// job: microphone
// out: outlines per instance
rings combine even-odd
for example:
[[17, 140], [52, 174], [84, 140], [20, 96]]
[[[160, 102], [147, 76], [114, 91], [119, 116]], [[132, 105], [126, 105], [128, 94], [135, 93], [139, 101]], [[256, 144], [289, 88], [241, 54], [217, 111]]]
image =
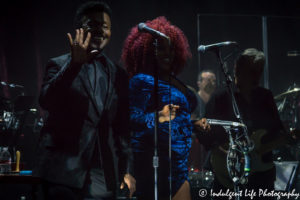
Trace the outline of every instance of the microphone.
[[201, 45], [198, 47], [198, 51], [204, 53], [206, 51], [214, 50], [225, 46], [237, 45], [237, 42], [233, 41], [225, 41], [227, 42], [223, 42], [207, 45]]
[[214, 119], [207, 119], [207, 123], [211, 125], [217, 125], [224, 126], [239, 127], [245, 127], [245, 124], [237, 122], [229, 121], [220, 120]]
[[144, 23], [139, 23], [138, 25], [138, 29], [140, 32], [144, 32], [149, 33], [155, 37], [159, 37], [167, 39], [168, 41], [170, 40], [168, 36], [165, 35], [165, 34], [158, 31], [149, 27]]

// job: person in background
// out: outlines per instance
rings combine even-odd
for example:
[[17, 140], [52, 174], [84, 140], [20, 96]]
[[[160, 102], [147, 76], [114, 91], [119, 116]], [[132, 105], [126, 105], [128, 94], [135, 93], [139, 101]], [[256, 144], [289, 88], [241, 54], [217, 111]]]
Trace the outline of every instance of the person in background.
[[[216, 89], [216, 76], [214, 72], [210, 70], [202, 70], [198, 75], [197, 85], [198, 87], [198, 91], [192, 90], [196, 92], [197, 102], [197, 106], [191, 116], [192, 120], [202, 119], [205, 115], [205, 108], [207, 103]], [[191, 171], [197, 172], [201, 170], [202, 172], [205, 168], [209, 169], [208, 164], [208, 158], [209, 153], [205, 148], [203, 144], [201, 144], [195, 133], [193, 133], [191, 150], [189, 158], [189, 166]]]

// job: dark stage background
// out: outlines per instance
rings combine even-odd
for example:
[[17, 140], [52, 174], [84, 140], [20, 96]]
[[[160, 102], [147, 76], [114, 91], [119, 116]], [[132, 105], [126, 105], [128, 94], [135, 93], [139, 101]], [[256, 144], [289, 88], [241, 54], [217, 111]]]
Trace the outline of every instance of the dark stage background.
[[[200, 18], [200, 44], [207, 44], [229, 40], [237, 41], [242, 49], [250, 47], [262, 49], [262, 39], [261, 16], [272, 16], [268, 19], [270, 87], [276, 94], [282, 92], [299, 77], [300, 57], [287, 57], [287, 51], [300, 49], [299, 37], [300, 29], [300, 2], [294, 1], [286, 1], [278, 3], [271, 1], [219, 1], [215, 0], [203, 1], [154, 0], [150, 1], [132, 0], [125, 1], [117, 0], [106, 0], [113, 10], [112, 25], [112, 36], [110, 44], [105, 51], [115, 62], [119, 62], [123, 43], [131, 27], [137, 24], [161, 15], [165, 16], [174, 24], [181, 28], [188, 38], [193, 56], [188, 65], [180, 77], [184, 82], [194, 87], [199, 68], [209, 68], [218, 65], [215, 56], [209, 53], [201, 56], [201, 66], [198, 66], [198, 54], [196, 50], [199, 42], [197, 32], [197, 14], [201, 14]], [[61, 1], [46, 0], [42, 1], [17, 1], [1, 2], [0, 41], [0, 80], [25, 86], [25, 95], [37, 96], [44, 72], [44, 67], [48, 59], [62, 54], [69, 51], [66, 33], [70, 32], [74, 34], [73, 19], [77, 7], [83, 0], [67, 0]], [[12, 97], [20, 91], [8, 91]], [[6, 91], [5, 95], [9, 95], [6, 88], [1, 87]], [[296, 19], [286, 18], [287, 17], [296, 17]], [[201, 16], [208, 13], [210, 16]], [[232, 68], [229, 61], [229, 68]]]
[[[183, 1], [175, 0], [149, 0], [145, 1], [139, 0], [106, 0], [113, 10], [112, 25], [112, 35], [111, 42], [105, 50], [109, 57], [115, 62], [119, 62], [123, 43], [131, 27], [141, 22], [163, 15], [167, 17], [172, 23], [181, 28], [188, 38], [193, 57], [189, 62], [183, 73], [179, 77], [183, 82], [196, 88], [197, 73], [201, 69], [210, 68], [216, 71], [219, 79], [219, 84], [222, 84], [222, 75], [215, 56], [211, 52], [200, 56], [197, 52], [197, 45], [202, 44], [208, 44], [230, 40], [238, 42], [240, 50], [251, 47], [262, 49], [262, 16], [268, 16], [269, 78], [270, 89], [276, 95], [284, 91], [295, 82], [300, 86], [300, 57], [288, 57], [286, 52], [294, 50], [300, 51], [300, 1], [263, 1], [254, 0], [250, 1], [200, 0]], [[45, 66], [49, 58], [61, 55], [69, 51], [67, 36], [68, 31], [74, 34], [73, 19], [77, 6], [84, 1], [80, 0], [43, 0], [38, 1], [1, 1], [0, 6], [0, 81], [22, 85], [26, 96], [33, 96], [32, 107], [38, 108], [37, 98], [42, 81]], [[20, 144], [24, 150], [23, 162], [27, 163], [27, 168], [32, 168], [31, 164], [34, 158], [33, 153], [38, 132], [32, 132], [30, 128], [25, 130]], [[21, 94], [21, 89], [10, 89], [0, 85], [0, 96], [12, 99]], [[231, 70], [236, 53], [227, 64]], [[199, 25], [200, 35], [196, 32]]]

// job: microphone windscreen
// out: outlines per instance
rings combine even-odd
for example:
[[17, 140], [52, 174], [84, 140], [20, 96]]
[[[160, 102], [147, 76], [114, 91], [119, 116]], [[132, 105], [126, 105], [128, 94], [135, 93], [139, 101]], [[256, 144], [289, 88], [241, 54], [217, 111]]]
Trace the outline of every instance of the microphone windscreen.
[[206, 49], [204, 45], [200, 45], [198, 48], [198, 51], [201, 52], [205, 52], [205, 48]]
[[139, 23], [138, 26], [138, 30], [141, 31], [145, 28], [143, 27], [146, 27], [146, 24], [144, 23]]

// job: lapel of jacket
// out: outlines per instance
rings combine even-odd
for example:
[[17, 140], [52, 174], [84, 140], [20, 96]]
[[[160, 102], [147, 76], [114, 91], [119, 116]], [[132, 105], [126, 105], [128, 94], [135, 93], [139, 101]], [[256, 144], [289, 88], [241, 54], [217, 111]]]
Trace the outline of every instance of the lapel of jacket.
[[79, 77], [85, 90], [89, 97], [94, 107], [97, 112], [98, 116], [100, 117], [102, 112], [101, 107], [100, 109], [96, 102], [95, 95], [93, 92], [92, 86], [89, 78], [86, 66], [83, 66], [87, 64], [85, 64], [82, 66], [82, 70], [80, 72]]
[[108, 89], [105, 100], [104, 105], [104, 109], [108, 109], [108, 108], [110, 105], [111, 98], [113, 93], [113, 82], [115, 77], [113, 76], [115, 75], [114, 70], [114, 66], [111, 62], [106, 56], [107, 55], [101, 54], [104, 55], [99, 58], [101, 59], [99, 59], [104, 66], [107, 67], [108, 73]]

